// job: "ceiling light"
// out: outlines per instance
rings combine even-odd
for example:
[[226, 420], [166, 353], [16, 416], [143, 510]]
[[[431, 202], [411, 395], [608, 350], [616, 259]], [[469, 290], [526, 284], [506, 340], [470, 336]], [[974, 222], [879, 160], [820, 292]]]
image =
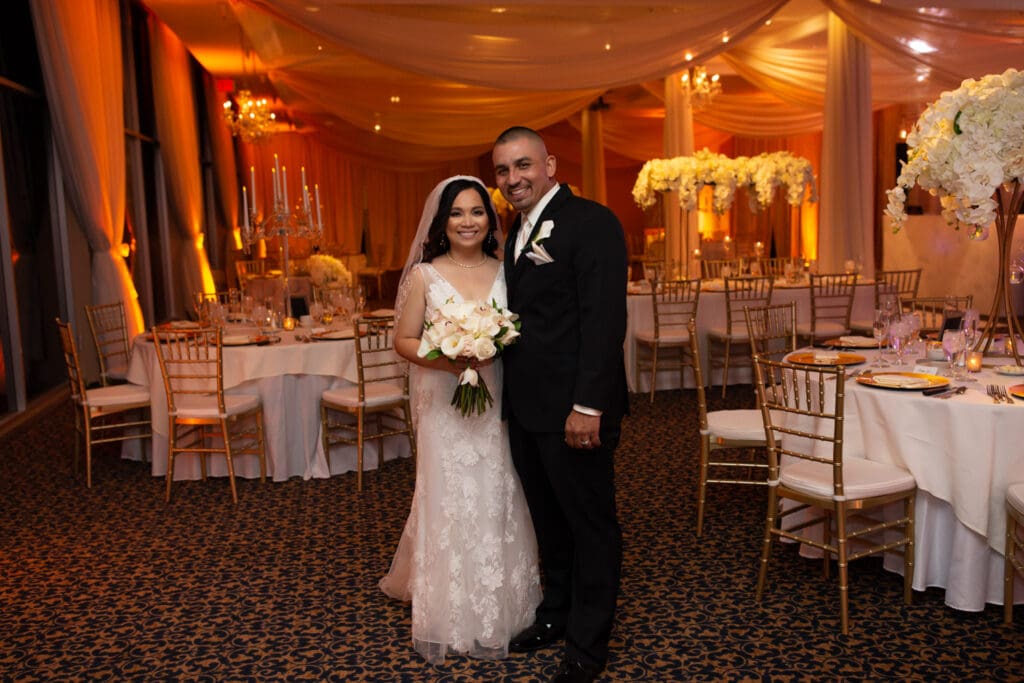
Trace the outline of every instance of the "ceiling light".
[[718, 73], [709, 76], [704, 66], [696, 66], [691, 68], [681, 76], [681, 84], [688, 89], [692, 106], [698, 109], [709, 106], [714, 97], [722, 93], [722, 87]]
[[233, 135], [239, 137], [246, 143], [254, 143], [273, 133], [276, 116], [271, 110], [269, 101], [265, 98], [254, 98], [249, 90], [241, 90], [236, 93], [233, 103], [230, 98], [223, 103], [224, 118]]
[[920, 39], [912, 39], [907, 44], [910, 49], [919, 54], [928, 54], [936, 51], [936, 48], [925, 41]]

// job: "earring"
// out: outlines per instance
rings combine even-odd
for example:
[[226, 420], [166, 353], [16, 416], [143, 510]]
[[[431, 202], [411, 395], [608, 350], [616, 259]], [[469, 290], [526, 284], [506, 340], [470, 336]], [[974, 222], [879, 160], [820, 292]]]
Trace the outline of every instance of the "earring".
[[439, 247], [442, 251], [447, 251], [449, 247], [448, 241], [446, 235], [442, 233], [439, 239]]
[[488, 232], [488, 233], [483, 244], [483, 250], [487, 252], [493, 251], [498, 248], [498, 243], [493, 230]]

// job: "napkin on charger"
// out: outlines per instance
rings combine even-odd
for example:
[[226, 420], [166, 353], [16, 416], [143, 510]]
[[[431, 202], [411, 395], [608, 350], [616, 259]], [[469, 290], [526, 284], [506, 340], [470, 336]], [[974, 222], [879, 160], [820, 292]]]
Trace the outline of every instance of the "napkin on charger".
[[859, 336], [854, 335], [850, 336], [842, 336], [838, 338], [841, 345], [854, 347], [853, 346], [859, 347], [864, 346], [877, 346], [877, 342], [873, 337]]
[[826, 350], [815, 350], [813, 353], [813, 358], [815, 363], [833, 363], [838, 361], [840, 357], [839, 352]]

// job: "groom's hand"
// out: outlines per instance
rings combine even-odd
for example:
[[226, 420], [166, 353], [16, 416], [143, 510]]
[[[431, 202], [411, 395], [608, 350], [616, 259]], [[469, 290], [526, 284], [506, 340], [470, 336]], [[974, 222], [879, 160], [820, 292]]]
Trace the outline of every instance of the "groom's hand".
[[565, 426], [565, 441], [571, 448], [580, 449], [592, 449], [600, 446], [599, 432], [601, 416], [589, 415], [573, 410], [567, 418]]

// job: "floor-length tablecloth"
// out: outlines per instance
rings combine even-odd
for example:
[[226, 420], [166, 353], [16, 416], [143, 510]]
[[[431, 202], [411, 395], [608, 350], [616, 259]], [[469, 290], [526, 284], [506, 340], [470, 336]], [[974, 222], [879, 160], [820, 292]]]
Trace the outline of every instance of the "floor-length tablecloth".
[[[325, 390], [357, 381], [355, 350], [353, 340], [297, 342], [293, 333], [284, 332], [280, 343], [264, 346], [225, 347], [223, 367], [225, 393], [258, 395], [262, 401], [268, 474], [274, 481], [283, 481], [292, 477], [321, 478], [356, 469], [356, 451], [354, 447], [334, 446], [331, 452], [331, 467], [329, 471], [321, 440], [319, 406], [320, 395]], [[128, 376], [130, 382], [149, 387], [151, 391], [153, 426], [152, 474], [165, 477], [167, 469], [168, 439], [167, 402], [155, 349], [143, 334], [135, 340]], [[176, 480], [201, 478], [198, 457], [177, 457], [174, 476]], [[236, 475], [248, 478], [259, 477], [258, 461], [252, 456], [240, 456], [235, 463]], [[385, 441], [385, 459], [409, 455], [408, 441], [402, 436]], [[378, 441], [365, 444], [364, 469], [375, 468], [378, 462]], [[213, 476], [227, 475], [224, 458], [211, 458], [209, 472]]]

